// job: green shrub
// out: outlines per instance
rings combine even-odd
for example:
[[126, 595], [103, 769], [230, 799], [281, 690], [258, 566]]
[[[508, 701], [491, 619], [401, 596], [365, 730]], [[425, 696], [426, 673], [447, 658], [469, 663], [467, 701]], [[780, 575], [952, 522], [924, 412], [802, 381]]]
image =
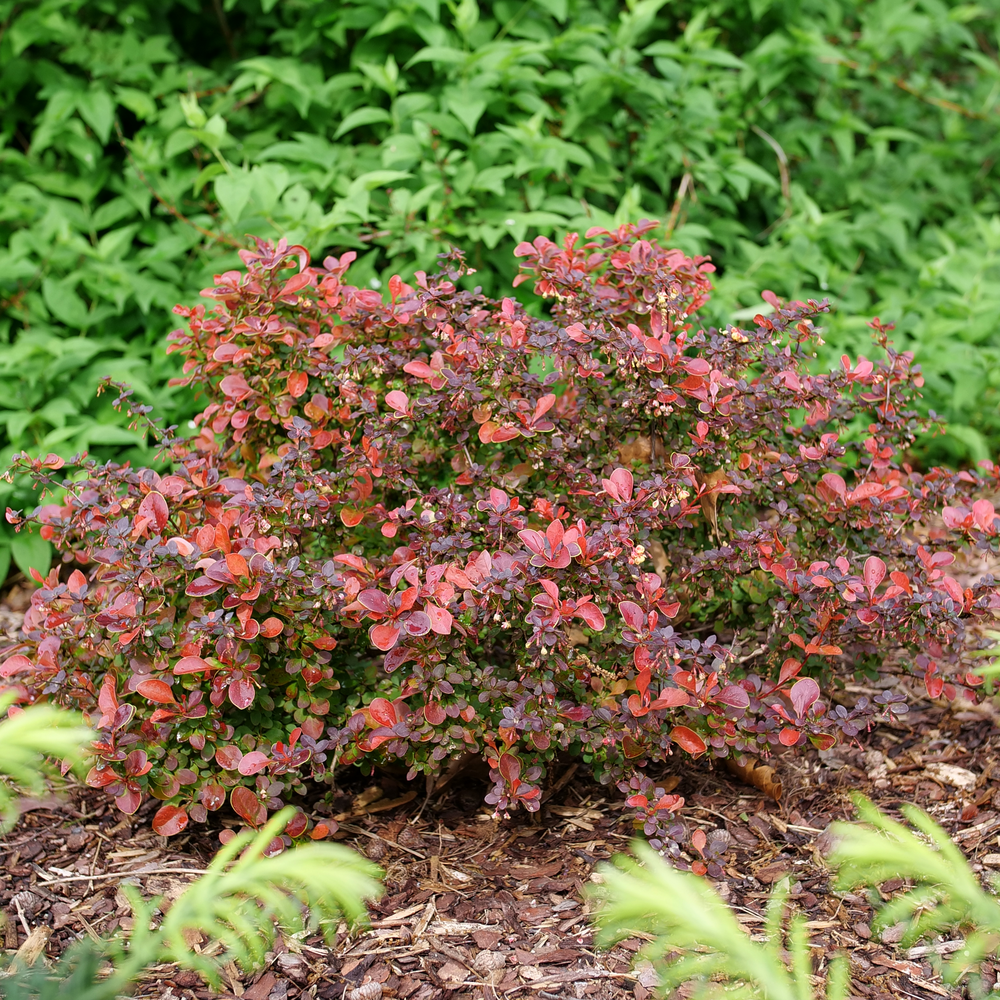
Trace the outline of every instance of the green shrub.
[[892, 321], [927, 368], [928, 404], [951, 419], [950, 456], [983, 459], [1000, 439], [997, 403], [997, 122], [996, 0], [978, 4], [793, 0], [677, 0], [499, 0], [229, 1], [108, 4], [92, 0], [0, 1], [0, 298], [0, 415], [11, 447], [124, 455], [142, 441], [93, 393], [99, 374], [126, 379], [172, 420], [190, 417], [190, 404], [164, 386], [170, 368], [159, 351], [175, 301], [192, 302], [214, 273], [236, 265], [234, 246], [248, 232], [311, 247], [359, 249], [352, 280], [365, 285], [428, 266], [447, 245], [478, 246], [473, 262], [486, 292], [496, 294], [513, 276], [509, 250], [529, 231], [550, 233], [656, 216], [687, 253], [711, 252], [724, 271], [712, 315], [721, 320], [756, 306], [760, 286], [789, 297], [830, 297], [843, 309], [831, 317], [827, 338], [835, 355], [867, 349], [867, 335], [853, 317], [877, 314]]

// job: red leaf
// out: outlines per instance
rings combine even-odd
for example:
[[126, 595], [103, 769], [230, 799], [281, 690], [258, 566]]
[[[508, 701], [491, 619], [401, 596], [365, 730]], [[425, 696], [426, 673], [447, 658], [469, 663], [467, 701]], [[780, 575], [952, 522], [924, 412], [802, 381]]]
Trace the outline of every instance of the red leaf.
[[799, 660], [789, 657], [783, 663], [779, 675], [779, 684], [782, 684], [791, 678], [797, 675], [801, 669], [802, 664]]
[[255, 690], [254, 686], [250, 680], [246, 678], [239, 678], [234, 680], [229, 684], [228, 691], [228, 695], [229, 699], [234, 706], [240, 709], [246, 709], [253, 703], [255, 696]]
[[232, 770], [237, 769], [239, 763], [243, 756], [242, 751], [237, 747], [233, 745], [226, 745], [217, 748], [215, 752], [215, 760], [221, 767], [227, 770]]
[[798, 680], [792, 687], [789, 693], [790, 700], [799, 717], [804, 716], [808, 710], [820, 696], [820, 687], [814, 679], [806, 677]]
[[676, 707], [688, 704], [690, 700], [688, 693], [678, 688], [665, 688], [660, 691], [659, 695], [650, 705], [650, 709], [659, 709], [672, 707]]
[[623, 601], [618, 604], [618, 609], [626, 623], [632, 630], [641, 631], [646, 626], [646, 615], [638, 605], [630, 601]]
[[243, 556], [235, 552], [231, 552], [225, 555], [226, 567], [234, 579], [249, 577], [250, 573], [248, 565]]
[[450, 612], [435, 605], [430, 603], [425, 603], [424, 612], [430, 620], [431, 626], [431, 630], [437, 634], [444, 635], [450, 634], [453, 626], [453, 617]]
[[407, 394], [399, 390], [393, 390], [386, 394], [385, 399], [386, 404], [400, 415], [405, 414], [409, 407], [409, 400]]
[[252, 827], [256, 827], [266, 819], [266, 810], [256, 794], [243, 785], [238, 785], [232, 789], [230, 796], [230, 803], [234, 811]]
[[830, 734], [816, 734], [809, 736], [809, 741], [819, 750], [827, 750], [832, 748], [837, 742], [836, 736]]
[[[224, 786], [214, 783], [210, 783], [202, 787], [199, 792], [199, 800], [204, 807], [209, 811], [213, 811], [219, 808], [225, 803], [226, 793]], [[215, 758], [218, 760], [218, 751]]]
[[162, 680], [151, 678], [139, 683], [136, 687], [137, 692], [150, 701], [159, 704], [177, 703], [171, 687]]
[[138, 809], [142, 801], [142, 796], [140, 791], [130, 788], [126, 788], [120, 795], [116, 797], [116, 804], [120, 811], [128, 815], [134, 814]]
[[511, 784], [519, 778], [521, 770], [521, 761], [515, 756], [508, 753], [504, 753], [499, 756], [498, 769], [505, 780]]
[[8, 658], [0, 667], [0, 677], [9, 677], [17, 673], [33, 669], [33, 664], [26, 656], [18, 654]]
[[707, 836], [703, 830], [699, 829], [693, 833], [691, 841], [693, 847], [702, 855], [707, 843]]
[[699, 754], [706, 751], [707, 746], [702, 737], [686, 726], [675, 726], [670, 734], [670, 738], [675, 742], [684, 750], [692, 754]]
[[443, 707], [438, 702], [428, 702], [423, 709], [424, 718], [432, 725], [439, 725], [447, 719], [447, 715]]
[[376, 698], [367, 706], [373, 720], [381, 726], [391, 728], [397, 724], [398, 720], [396, 710], [392, 703], [384, 698]]
[[242, 774], [246, 776], [254, 775], [265, 769], [270, 762], [270, 758], [265, 754], [259, 751], [252, 751], [241, 758], [237, 766], [237, 770]]
[[161, 836], [172, 836], [184, 830], [188, 823], [188, 815], [185, 810], [175, 805], [164, 805], [157, 812], [152, 821], [152, 827], [155, 833]]
[[353, 527], [359, 524], [364, 518], [364, 512], [352, 507], [345, 506], [341, 509], [340, 514], [341, 519], [344, 525], [348, 527]]
[[882, 559], [876, 556], [869, 556], [866, 560], [863, 571], [863, 576], [865, 584], [870, 593], [874, 591], [884, 579], [886, 575], [886, 565]]
[[731, 684], [723, 688], [721, 692], [714, 697], [716, 701], [734, 708], [745, 709], [749, 706], [750, 702], [749, 696], [743, 688], [735, 684]]
[[637, 693], [629, 696], [627, 703], [629, 710], [634, 717], [639, 718], [645, 715], [649, 712], [651, 706], [645, 706]]
[[790, 747], [795, 745], [800, 741], [801, 734], [798, 730], [791, 727], [784, 727], [779, 735], [779, 742], [784, 746]]
[[185, 590], [186, 596], [198, 597], [207, 596], [217, 591], [222, 588], [223, 584], [208, 577], [203, 575], [195, 579], [188, 584]]
[[173, 674], [179, 675], [199, 672], [214, 669], [209, 663], [199, 656], [190, 655], [181, 658], [173, 668]]
[[598, 607], [594, 603], [586, 602], [577, 607], [576, 611], [576, 615], [582, 618], [588, 627], [599, 632], [606, 627], [606, 621], [605, 617]]
[[284, 626], [282, 621], [275, 617], [268, 617], [261, 625], [260, 634], [267, 638], [272, 638], [280, 635]]
[[162, 494], [156, 491], [152, 491], [143, 498], [138, 508], [136, 517], [149, 519], [159, 532], [167, 525], [169, 518], [169, 510], [165, 499]]
[[220, 387], [225, 395], [235, 399], [244, 397], [251, 391], [249, 385], [241, 374], [230, 374], [223, 378], [220, 383]]
[[381, 650], [386, 651], [391, 650], [396, 644], [401, 634], [400, 630], [395, 625], [381, 624], [377, 624], [372, 626], [369, 630], [370, 639], [375, 647]]
[[304, 813], [299, 810], [291, 819], [285, 828], [285, 832], [289, 837], [296, 838], [302, 835], [306, 830], [308, 826], [308, 819]]
[[289, 374], [286, 387], [289, 394], [296, 399], [300, 398], [307, 391], [309, 378], [306, 372], [299, 371]]
[[637, 808], [646, 808], [649, 804], [649, 800], [645, 795], [639, 794], [634, 794], [626, 799], [626, 805]]

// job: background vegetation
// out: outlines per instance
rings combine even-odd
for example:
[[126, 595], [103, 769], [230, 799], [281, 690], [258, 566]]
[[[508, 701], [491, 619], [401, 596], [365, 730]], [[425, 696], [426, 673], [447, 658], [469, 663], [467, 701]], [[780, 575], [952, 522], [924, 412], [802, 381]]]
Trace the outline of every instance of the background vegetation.
[[[927, 445], [933, 458], [974, 461], [995, 452], [1000, 437], [997, 311], [1000, 300], [998, 192], [998, 0], [966, 4], [921, 0], [717, 0], [713, 3], [655, 0], [366, 0], [356, 3], [321, 0], [169, 0], [155, 5], [107, 0], [0, 1], [0, 432], [2, 465], [16, 449], [129, 456], [142, 441], [94, 390], [101, 374], [127, 380], [173, 422], [190, 416], [166, 384], [177, 363], [162, 353], [175, 302], [193, 303], [214, 274], [234, 266], [246, 233], [304, 243], [317, 261], [332, 249], [358, 249], [351, 280], [377, 287], [396, 271], [406, 278], [452, 244], [476, 248], [477, 278], [489, 294], [510, 286], [516, 240], [645, 216], [663, 220], [657, 235], [691, 253], [710, 253], [721, 267], [710, 319], [748, 318], [760, 309], [759, 289], [834, 300], [826, 336], [830, 355], [871, 350], [864, 319], [872, 313], [897, 323], [899, 340], [915, 349], [927, 375], [926, 405], [950, 418], [949, 434]], [[45, 546], [27, 534], [0, 538], [0, 571], [13, 543], [17, 563], [45, 566]], [[15, 483], [0, 502], [29, 506]]]

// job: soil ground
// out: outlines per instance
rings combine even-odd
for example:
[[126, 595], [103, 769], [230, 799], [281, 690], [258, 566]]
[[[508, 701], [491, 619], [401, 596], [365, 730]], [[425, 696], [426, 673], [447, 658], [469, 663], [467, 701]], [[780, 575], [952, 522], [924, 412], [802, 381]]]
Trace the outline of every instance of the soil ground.
[[[582, 771], [567, 767], [538, 815], [495, 821], [482, 803], [483, 783], [472, 775], [458, 776], [434, 799], [390, 776], [356, 777], [333, 804], [343, 817], [337, 837], [376, 861], [386, 871], [386, 894], [371, 908], [371, 928], [326, 949], [321, 939], [279, 941], [264, 970], [247, 977], [231, 965], [227, 992], [213, 994], [195, 974], [168, 967], [153, 969], [139, 985], [137, 996], [169, 1000], [241, 997], [247, 1000], [585, 1000], [648, 1000], [656, 983], [651, 969], [635, 959], [643, 941], [629, 939], [607, 953], [595, 950], [583, 891], [598, 863], [625, 849], [634, 834], [617, 790], [593, 784]], [[858, 745], [780, 757], [775, 763], [784, 788], [777, 802], [717, 767], [688, 765], [677, 772], [688, 829], [727, 830], [730, 838], [721, 890], [751, 933], [758, 927], [771, 884], [790, 873], [794, 901], [806, 914], [819, 967], [836, 950], [850, 954], [853, 997], [930, 999], [965, 995], [934, 976], [929, 953], [954, 951], [957, 941], [902, 950], [894, 927], [877, 939], [871, 930], [872, 907], [866, 894], [834, 894], [823, 858], [830, 822], [852, 817], [849, 792], [862, 791], [893, 816], [902, 802], [916, 802], [941, 822], [981, 873], [1000, 868], [1000, 784], [998, 716], [991, 704], [957, 707], [931, 703], [913, 695], [911, 713], [860, 738]], [[201, 827], [169, 840], [154, 835], [148, 825], [151, 802], [130, 819], [121, 815], [103, 793], [73, 785], [63, 797], [28, 802], [18, 826], [0, 841], [0, 945], [10, 953], [37, 927], [50, 928], [46, 954], [54, 958], [77, 937], [129, 927], [130, 911], [119, 886], [128, 879], [149, 895], [178, 893], [218, 848], [218, 828]], [[0, 609], [0, 628], [14, 628], [19, 612], [16, 590]], [[881, 886], [881, 897], [888, 900], [901, 883]], [[985, 979], [992, 984], [1000, 967], [985, 966]]]

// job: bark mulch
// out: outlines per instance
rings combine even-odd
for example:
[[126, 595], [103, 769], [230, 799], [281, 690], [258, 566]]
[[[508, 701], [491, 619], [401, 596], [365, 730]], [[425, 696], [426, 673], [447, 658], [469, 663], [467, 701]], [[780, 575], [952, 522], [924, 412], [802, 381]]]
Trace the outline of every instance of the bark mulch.
[[[386, 893], [371, 909], [371, 928], [327, 950], [320, 938], [280, 940], [265, 970], [248, 977], [231, 965], [227, 992], [212, 994], [197, 975], [167, 967], [151, 970], [137, 990], [138, 997], [189, 1000], [218, 996], [262, 1000], [534, 1000], [648, 1000], [656, 983], [651, 969], [634, 960], [644, 941], [631, 938], [607, 953], [595, 950], [583, 892], [596, 864], [627, 848], [633, 833], [616, 790], [596, 785], [570, 765], [538, 815], [496, 822], [482, 804], [484, 785], [473, 772], [458, 776], [431, 800], [390, 774], [354, 780], [332, 804], [342, 819], [338, 837], [377, 862], [386, 872]], [[961, 941], [932, 942], [905, 951], [896, 946], [902, 929], [891, 928], [877, 940], [871, 929], [872, 908], [867, 894], [834, 894], [822, 856], [830, 845], [829, 823], [852, 816], [848, 793], [861, 790], [892, 814], [903, 802], [916, 802], [941, 822], [980, 872], [1000, 869], [1000, 767], [996, 766], [1000, 732], [993, 706], [941, 706], [914, 698], [912, 713], [861, 738], [857, 745], [780, 757], [775, 764], [785, 791], [778, 803], [718, 767], [690, 765], [678, 772], [688, 826], [729, 832], [729, 847], [719, 887], [751, 933], [759, 928], [771, 884], [790, 873], [794, 901], [807, 915], [818, 969], [835, 950], [851, 955], [853, 997], [931, 999], [963, 995], [934, 977], [930, 956], [956, 950]], [[29, 937], [52, 958], [84, 934], [105, 935], [130, 926], [130, 910], [120, 887], [128, 880], [148, 894], [175, 897], [204, 866], [218, 845], [217, 830], [202, 828], [169, 840], [153, 835], [147, 821], [152, 802], [131, 819], [122, 816], [102, 793], [73, 786], [63, 798], [28, 802], [20, 823], [0, 843], [0, 945], [8, 951], [25, 947]], [[884, 900], [902, 886], [899, 881], [879, 887]], [[986, 965], [986, 981], [991, 984], [1000, 968]]]

